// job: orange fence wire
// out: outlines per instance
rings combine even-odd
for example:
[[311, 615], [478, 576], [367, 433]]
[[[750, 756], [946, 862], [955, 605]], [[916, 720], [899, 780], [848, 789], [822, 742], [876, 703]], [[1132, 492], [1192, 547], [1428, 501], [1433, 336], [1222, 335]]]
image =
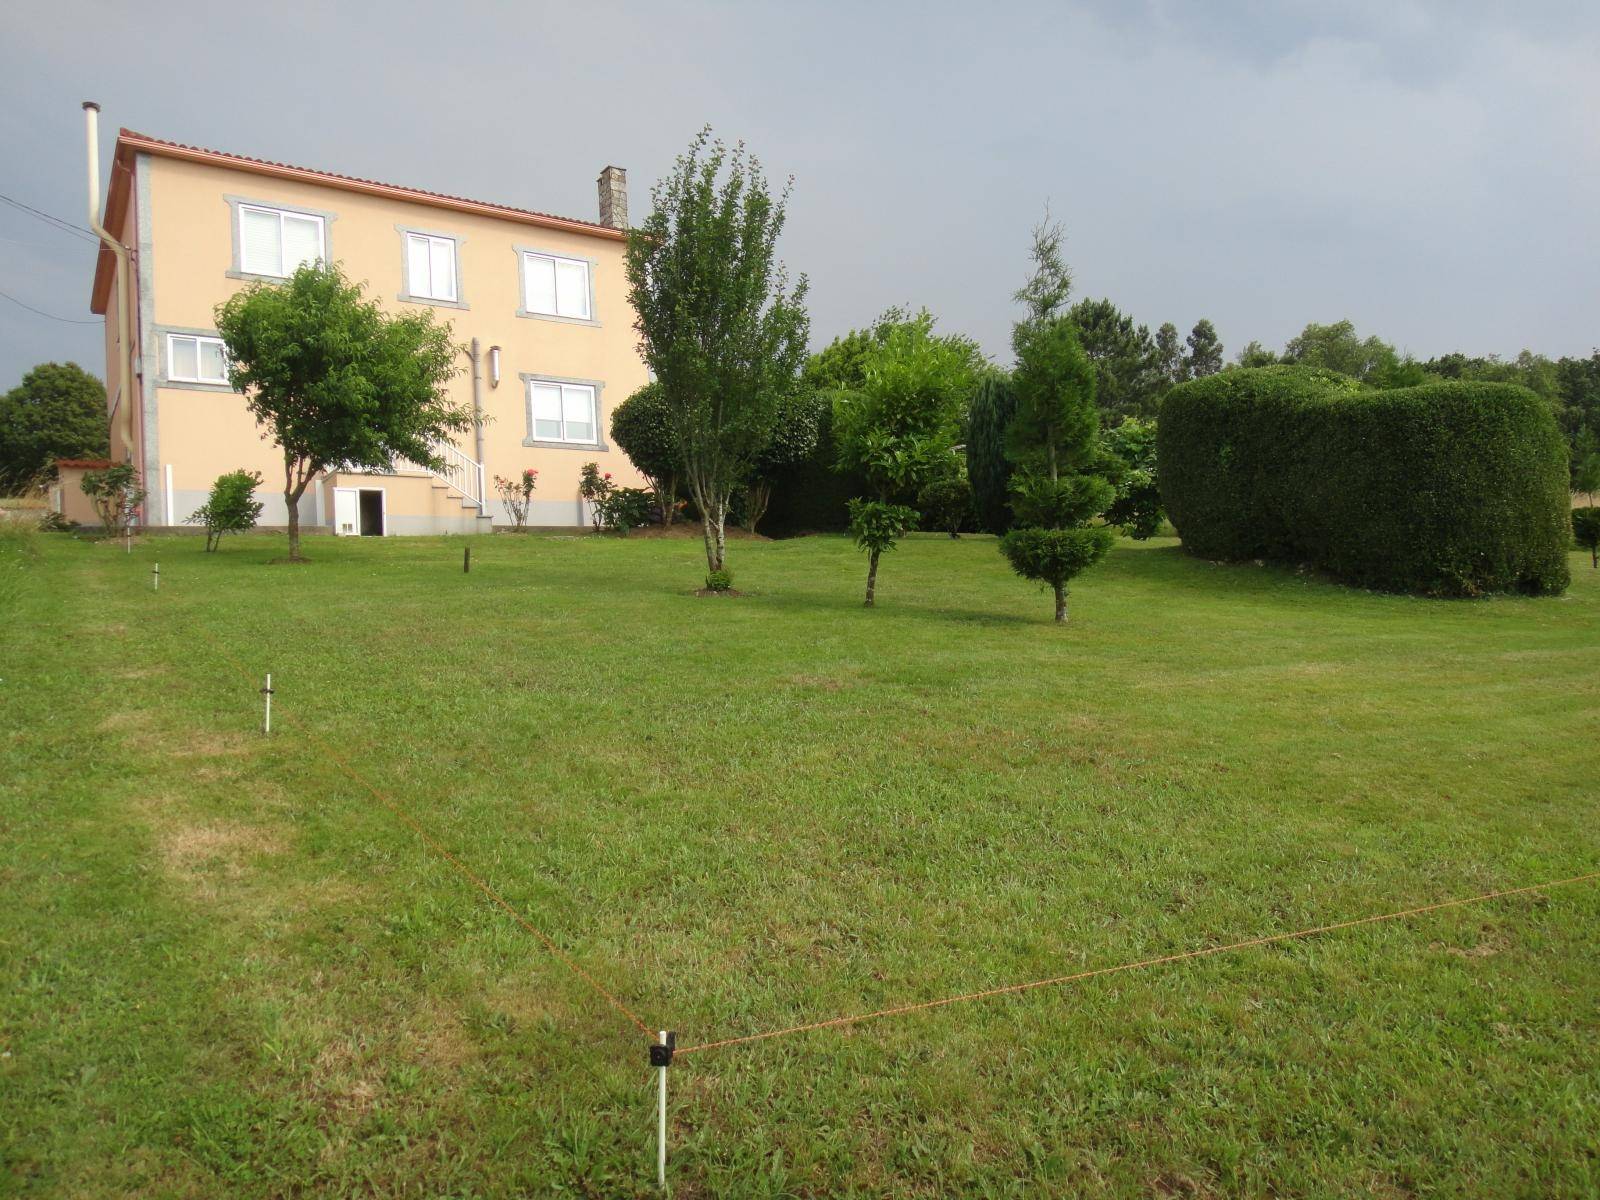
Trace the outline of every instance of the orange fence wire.
[[[845, 1026], [952, 1005], [1084, 981], [1108, 975], [1182, 962], [1245, 949], [1308, 938], [1364, 925], [1400, 920], [1438, 911], [1600, 879], [1600, 870], [1544, 883], [1510, 888], [1287, 932], [1272, 934], [1030, 981], [997, 986], [976, 991], [677, 1047], [676, 1056], [753, 1043], [790, 1035]], [[642, 1033], [653, 1039], [654, 1031], [618, 997], [445, 846], [397, 802], [348, 763], [314, 728], [290, 719], [341, 771], [362, 787], [521, 928], [536, 938], [548, 951]], [[218, 639], [196, 621], [193, 627], [250, 683], [255, 675]]]
[[1202, 948], [1072, 973], [1045, 979], [994, 987], [979, 991], [696, 1044], [676, 1048], [677, 1056], [749, 1043], [821, 1029], [850, 1025], [880, 1018], [911, 1013], [959, 1003], [1077, 982], [1115, 973], [1157, 966], [1317, 935], [1368, 924], [1401, 919], [1426, 913], [1555, 887], [1600, 879], [1600, 871], [1545, 883], [1502, 890], [1290, 932], [1262, 936], [1218, 946]]

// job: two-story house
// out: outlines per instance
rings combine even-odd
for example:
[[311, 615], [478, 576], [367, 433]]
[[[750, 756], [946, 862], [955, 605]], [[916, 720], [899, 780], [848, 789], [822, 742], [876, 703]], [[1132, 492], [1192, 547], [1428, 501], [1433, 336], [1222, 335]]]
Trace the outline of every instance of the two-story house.
[[400, 464], [388, 475], [329, 470], [301, 499], [301, 523], [341, 534], [480, 532], [510, 521], [493, 493], [492, 478], [539, 470], [529, 525], [575, 527], [587, 519], [578, 491], [581, 464], [594, 460], [623, 484], [643, 482], [624, 455], [608, 446], [609, 410], [645, 382], [625, 279], [626, 184], [624, 171], [608, 166], [599, 177], [599, 222], [576, 220], [163, 141], [123, 129], [118, 140], [101, 224], [127, 249], [127, 279], [119, 266], [122, 254], [103, 244], [93, 285], [92, 311], [105, 316], [111, 457], [139, 467], [148, 493], [140, 518], [147, 527], [179, 526], [202, 502], [217, 475], [239, 468], [261, 471], [262, 525], [285, 524], [282, 454], [229, 385], [213, 311], [248, 280], [281, 280], [306, 261], [333, 261], [388, 309], [426, 305], [448, 320], [463, 348], [462, 373], [449, 384], [456, 398], [484, 418], [442, 451], [447, 464], [436, 472]]

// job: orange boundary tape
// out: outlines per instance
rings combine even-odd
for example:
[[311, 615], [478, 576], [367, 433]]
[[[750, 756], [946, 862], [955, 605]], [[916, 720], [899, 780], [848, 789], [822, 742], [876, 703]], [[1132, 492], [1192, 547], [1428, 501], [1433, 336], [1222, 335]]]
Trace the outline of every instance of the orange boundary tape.
[[837, 1027], [959, 1003], [1070, 983], [1116, 973], [1178, 962], [1242, 949], [1309, 937], [1362, 925], [1401, 919], [1440, 910], [1566, 885], [1600, 879], [1599, 871], [1546, 883], [1501, 890], [1470, 897], [1454, 899], [1390, 913], [1364, 917], [1296, 931], [1258, 937], [1219, 946], [1197, 949], [1022, 983], [1001, 986], [944, 998], [904, 1005], [676, 1048], [677, 1056], [756, 1042], [786, 1035]]

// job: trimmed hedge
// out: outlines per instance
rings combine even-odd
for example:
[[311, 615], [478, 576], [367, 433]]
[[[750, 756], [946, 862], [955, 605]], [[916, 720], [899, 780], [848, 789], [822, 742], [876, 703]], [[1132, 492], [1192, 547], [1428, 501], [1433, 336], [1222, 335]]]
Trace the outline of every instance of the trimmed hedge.
[[1348, 377], [1312, 368], [1278, 366], [1227, 371], [1175, 387], [1164, 402], [1158, 432], [1158, 479], [1168, 516], [1191, 554], [1221, 560], [1260, 558], [1308, 562], [1353, 585], [1442, 596], [1471, 596], [1494, 592], [1557, 594], [1568, 585], [1569, 509], [1565, 444], [1547, 405], [1531, 392], [1510, 384], [1451, 382], [1384, 391], [1366, 390]]

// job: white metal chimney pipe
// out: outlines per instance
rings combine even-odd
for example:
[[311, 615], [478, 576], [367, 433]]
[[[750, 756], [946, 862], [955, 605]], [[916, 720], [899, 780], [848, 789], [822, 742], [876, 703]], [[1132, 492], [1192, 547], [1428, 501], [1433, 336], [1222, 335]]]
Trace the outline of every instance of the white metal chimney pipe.
[[106, 229], [100, 222], [100, 183], [98, 126], [99, 104], [93, 101], [84, 101], [82, 105], [86, 116], [87, 172], [88, 187], [87, 206], [89, 226], [117, 258], [117, 322], [119, 354], [118, 413], [122, 429], [124, 451], [130, 460], [132, 456], [132, 404], [136, 360], [130, 338], [130, 297], [131, 279], [130, 255], [126, 246]]

